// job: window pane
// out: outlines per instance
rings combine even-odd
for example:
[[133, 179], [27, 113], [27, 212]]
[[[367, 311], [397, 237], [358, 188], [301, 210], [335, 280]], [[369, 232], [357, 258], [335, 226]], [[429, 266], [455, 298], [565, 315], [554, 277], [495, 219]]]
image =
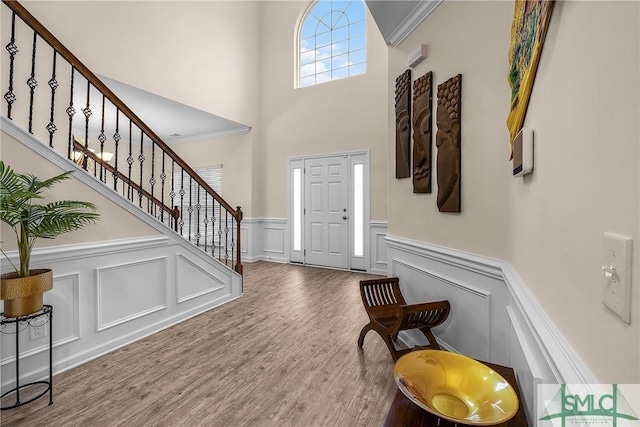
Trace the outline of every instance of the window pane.
[[365, 21], [359, 21], [361, 22], [352, 23], [354, 24], [350, 25], [349, 30], [350, 37], [364, 36], [366, 31]]
[[300, 64], [303, 65], [310, 63], [315, 61], [315, 51], [309, 51], [301, 53], [300, 58]]
[[308, 38], [302, 39], [300, 48], [301, 52], [312, 51], [316, 48], [315, 41], [315, 35], [313, 36]]
[[349, 46], [350, 50], [357, 50], [364, 49], [366, 46], [366, 40], [364, 36], [360, 36], [362, 37], [355, 37], [350, 39], [350, 44]]
[[319, 73], [316, 76], [316, 84], [331, 81], [331, 71], [327, 71], [329, 72]]
[[319, 60], [326, 59], [331, 57], [331, 46], [327, 46], [320, 48], [315, 51], [317, 60]]
[[366, 62], [366, 51], [364, 50], [359, 50], [357, 51], [351, 51], [349, 54], [349, 59], [351, 64], [353, 65]]
[[333, 56], [336, 56], [340, 54], [348, 52], [348, 44], [347, 40], [339, 43], [333, 43], [331, 46], [331, 51]]
[[302, 236], [302, 217], [301, 176], [301, 169], [295, 167], [293, 177], [293, 224], [293, 249], [299, 252], [302, 248], [301, 238]]
[[324, 33], [318, 34], [316, 37], [316, 47], [318, 48], [324, 46], [326, 46], [331, 44], [331, 32], [326, 32]]
[[316, 64], [317, 63], [314, 62], [301, 66], [300, 71], [300, 77], [302, 78], [310, 76], [315, 74], [316, 72]]
[[354, 256], [364, 256], [364, 175], [363, 164], [355, 164], [353, 172], [354, 174], [354, 240]]
[[343, 27], [339, 29], [335, 29], [332, 33], [332, 41], [335, 43], [347, 40], [349, 37], [349, 28], [347, 27]]
[[300, 79], [300, 86], [303, 87], [314, 85], [316, 82], [316, 77], [315, 75], [311, 75], [313, 76], [305, 77]]
[[[366, 28], [364, 4], [362, 0], [319, 0], [304, 19], [300, 33], [300, 50], [296, 59], [299, 70], [299, 86], [303, 87], [336, 79], [364, 73], [366, 69]], [[351, 69], [354, 64], [362, 64], [362, 66]], [[354, 51], [362, 52], [350, 54]]]
[[363, 74], [366, 72], [366, 64], [355, 64], [357, 65], [350, 66], [350, 73], [349, 71], [350, 76], [358, 75]]
[[349, 56], [348, 54], [345, 54], [334, 57], [332, 61], [332, 68], [334, 69], [338, 68], [347, 67], [349, 64]]
[[349, 71], [348, 67], [344, 67], [344, 68], [337, 69], [333, 69], [332, 72], [332, 80], [335, 80], [343, 78], [349, 77]]
[[332, 68], [331, 61], [330, 57], [329, 59], [318, 61], [316, 67], [316, 73], [321, 73], [326, 71], [330, 71]]
[[314, 36], [316, 31], [316, 27], [318, 23], [318, 21], [315, 17], [311, 16], [307, 16], [309, 17], [305, 20], [303, 27], [302, 26], [301, 36], [303, 39], [308, 38]]

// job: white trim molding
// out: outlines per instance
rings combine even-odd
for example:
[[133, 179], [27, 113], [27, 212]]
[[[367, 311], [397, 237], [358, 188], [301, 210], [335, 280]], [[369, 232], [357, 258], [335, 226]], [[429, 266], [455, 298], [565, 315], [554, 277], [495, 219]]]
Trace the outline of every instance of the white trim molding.
[[398, 26], [391, 33], [386, 39], [387, 43], [393, 46], [399, 46], [423, 21], [441, 4], [443, 0], [433, 0], [423, 1], [425, 0], [419, 1], [416, 6]]
[[[388, 275], [399, 276], [402, 290], [409, 303], [447, 298], [452, 304], [451, 315], [447, 321], [434, 331], [442, 347], [491, 362], [512, 367], [517, 375], [527, 414], [531, 423], [536, 406], [536, 385], [544, 383], [597, 383], [597, 380], [547, 315], [510, 264], [505, 261], [390, 235], [386, 237], [389, 263]], [[420, 334], [404, 333], [399, 337], [409, 346], [426, 344]]]

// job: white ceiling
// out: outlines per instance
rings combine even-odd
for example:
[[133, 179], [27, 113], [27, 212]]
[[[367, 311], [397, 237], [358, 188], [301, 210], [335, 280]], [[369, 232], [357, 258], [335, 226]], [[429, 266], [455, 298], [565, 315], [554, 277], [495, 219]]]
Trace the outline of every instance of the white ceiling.
[[[160, 96], [112, 79], [102, 75], [97, 76], [151, 129], [167, 144], [200, 140], [229, 135], [249, 132], [250, 127]], [[94, 102], [102, 97], [92, 90], [91, 97], [91, 108], [94, 114], [99, 113], [101, 107]], [[81, 91], [85, 93], [74, 93], [74, 105], [82, 105], [86, 103], [86, 91]], [[120, 133], [124, 138], [128, 133], [128, 124], [120, 125]], [[83, 135], [82, 125], [75, 133]], [[110, 120], [106, 119], [105, 122], [113, 123], [115, 119]], [[112, 114], [105, 112], [105, 117]], [[93, 129], [90, 134], [97, 134]]]

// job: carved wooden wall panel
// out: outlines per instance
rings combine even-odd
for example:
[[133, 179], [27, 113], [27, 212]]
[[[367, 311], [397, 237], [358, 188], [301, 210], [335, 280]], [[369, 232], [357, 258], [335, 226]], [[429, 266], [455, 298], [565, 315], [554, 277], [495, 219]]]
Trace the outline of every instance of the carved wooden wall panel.
[[396, 127], [396, 178], [406, 178], [410, 177], [410, 146], [411, 124], [411, 113], [410, 109], [411, 103], [410, 93], [411, 89], [411, 71], [407, 70], [396, 78], [395, 97]]
[[430, 71], [413, 82], [413, 189], [414, 193], [431, 193], [432, 155], [432, 72]]
[[436, 122], [438, 128], [436, 134], [437, 156], [437, 175], [438, 187], [437, 204], [440, 212], [460, 212], [461, 145], [461, 83], [462, 75], [458, 75], [437, 86], [437, 111]]

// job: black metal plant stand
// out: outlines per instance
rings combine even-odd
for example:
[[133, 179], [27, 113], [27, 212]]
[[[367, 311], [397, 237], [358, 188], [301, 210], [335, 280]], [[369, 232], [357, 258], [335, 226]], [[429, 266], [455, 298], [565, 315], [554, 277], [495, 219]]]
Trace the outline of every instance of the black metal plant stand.
[[[0, 398], [3, 399], [10, 394], [15, 393], [15, 403], [10, 406], [1, 406], [1, 410], [13, 409], [29, 403], [41, 397], [49, 391], [49, 405], [53, 404], [52, 369], [52, 349], [53, 345], [52, 330], [53, 308], [51, 305], [44, 305], [42, 310], [35, 313], [24, 316], [16, 317], [5, 317], [4, 313], [0, 314], [0, 333], [5, 334], [15, 334], [16, 357], [15, 359], [16, 381], [16, 387], [4, 393]], [[44, 317], [49, 320], [44, 324], [49, 323], [49, 381], [37, 381], [20, 385], [19, 359], [20, 355], [19, 346], [19, 338], [20, 332], [34, 326], [32, 322]], [[47, 386], [43, 391], [25, 401], [20, 401], [20, 391], [26, 388], [38, 384], [43, 384]], [[11, 324], [15, 324], [15, 332], [4, 331]]]

